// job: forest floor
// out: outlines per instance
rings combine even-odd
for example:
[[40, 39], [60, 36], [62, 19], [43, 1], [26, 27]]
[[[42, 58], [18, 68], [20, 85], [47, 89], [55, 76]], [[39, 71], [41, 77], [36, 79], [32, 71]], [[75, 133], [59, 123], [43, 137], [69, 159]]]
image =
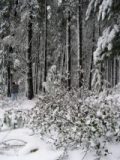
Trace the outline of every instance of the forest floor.
[[[2, 128], [1, 132], [0, 130], [0, 160], [40, 160], [41, 157], [42, 159], [43, 160], [56, 160], [62, 153], [62, 151], [57, 151], [52, 148], [53, 147], [49, 145], [41, 140], [39, 136], [33, 134], [32, 130], [31, 130], [27, 128], [18, 128], [14, 129], [5, 125]], [[35, 99], [32, 101], [30, 101], [24, 98], [20, 98], [19, 100], [15, 101], [11, 101], [11, 99], [7, 98], [2, 98], [4, 99], [0, 101], [0, 117], [2, 120], [2, 116], [3, 118], [5, 112], [15, 110], [29, 110], [34, 107], [37, 101], [37, 99]]]
[[[11, 128], [4, 125], [0, 131], [0, 160], [50, 160], [58, 160], [63, 154], [63, 150], [56, 150], [54, 146], [42, 140], [42, 137], [33, 134], [33, 131], [27, 128]], [[8, 98], [4, 98], [0, 100], [0, 120], [3, 117], [5, 112], [9, 110], [29, 110], [35, 106], [38, 100], [36, 97], [34, 100], [30, 101], [22, 97], [18, 99], [20, 100], [14, 101], [10, 101], [12, 100]], [[96, 153], [78, 149], [80, 150], [76, 150], [68, 151], [68, 155], [66, 159], [67, 160], [95, 160], [95, 154]], [[120, 148], [120, 144], [118, 143], [114, 144], [110, 143], [112, 144], [108, 144], [109, 154], [107, 157], [101, 158], [101, 160], [120, 160], [120, 154], [119, 150]], [[119, 89], [114, 89], [112, 95], [107, 98], [115, 101], [120, 104], [120, 100]]]

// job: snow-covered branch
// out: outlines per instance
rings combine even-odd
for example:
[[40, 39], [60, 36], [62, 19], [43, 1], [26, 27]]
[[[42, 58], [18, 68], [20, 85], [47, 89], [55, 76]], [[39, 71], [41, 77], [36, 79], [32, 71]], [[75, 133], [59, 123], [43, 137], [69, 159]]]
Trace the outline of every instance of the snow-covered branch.
[[105, 54], [102, 54], [106, 51], [104, 50], [111, 51], [113, 47], [113, 43], [112, 43], [115, 38], [117, 34], [120, 30], [119, 31], [119, 27], [118, 25], [114, 25], [112, 29], [111, 28], [111, 27], [106, 28], [103, 32], [103, 35], [98, 39], [97, 48], [95, 52], [94, 53], [94, 61], [95, 65], [98, 61], [104, 60], [103, 59], [105, 56]]
[[102, 19], [103, 20], [104, 20], [106, 16], [110, 14], [112, 8], [113, 2], [113, 0], [91, 0], [88, 7], [86, 14], [86, 20], [88, 20], [93, 10], [95, 13], [98, 7], [98, 12], [99, 12], [98, 16], [98, 20]]

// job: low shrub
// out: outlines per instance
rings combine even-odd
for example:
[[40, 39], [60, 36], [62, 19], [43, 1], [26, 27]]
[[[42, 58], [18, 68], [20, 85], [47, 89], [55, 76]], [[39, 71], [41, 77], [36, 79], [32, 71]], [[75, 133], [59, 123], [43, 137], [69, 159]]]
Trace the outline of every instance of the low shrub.
[[91, 96], [83, 100], [79, 99], [77, 92], [72, 91], [70, 92], [62, 92], [54, 97], [49, 95], [41, 97], [35, 108], [32, 109], [29, 113], [29, 117], [30, 117], [28, 126], [34, 129], [35, 132], [39, 132], [40, 134], [51, 138], [54, 143], [57, 147], [67, 147], [72, 148], [77, 147], [81, 147], [85, 149], [95, 149], [98, 156], [99, 155], [107, 155], [108, 151], [106, 147], [106, 143], [114, 141], [120, 141], [120, 111], [118, 106], [114, 106], [111, 101], [107, 100], [98, 96]]

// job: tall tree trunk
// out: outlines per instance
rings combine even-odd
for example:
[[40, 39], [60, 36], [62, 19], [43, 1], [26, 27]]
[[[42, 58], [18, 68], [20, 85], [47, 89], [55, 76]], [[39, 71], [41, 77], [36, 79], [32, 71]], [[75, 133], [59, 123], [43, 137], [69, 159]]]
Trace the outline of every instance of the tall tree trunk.
[[93, 60], [93, 53], [95, 49], [95, 18], [94, 16], [93, 23], [93, 27], [92, 40], [92, 49], [91, 62], [90, 71], [89, 84], [89, 90], [93, 89], [92, 88], [91, 84], [92, 82], [92, 75], [93, 63], [94, 63]]
[[112, 66], [111, 64], [112, 70], [112, 87], [114, 87], [114, 55], [112, 58]]
[[[40, 72], [39, 76], [40, 78], [39, 85], [39, 89], [41, 92], [43, 88], [42, 87], [43, 77], [43, 73], [42, 75], [43, 71], [42, 69], [44, 68], [40, 67], [40, 71], [39, 74]], [[40, 65], [41, 65], [41, 64], [40, 63]]]
[[45, 33], [44, 38], [45, 42], [44, 47], [44, 82], [46, 82], [47, 74], [47, 0], [45, 0]]
[[101, 79], [101, 83], [100, 87], [99, 92], [102, 92], [104, 88], [103, 89], [104, 83], [104, 77], [105, 79], [104, 74], [104, 62], [101, 62], [100, 67], [100, 73]]
[[[109, 83], [108, 76], [109, 76], [109, 72], [108, 68], [109, 66], [109, 62], [108, 64], [109, 59], [107, 57], [106, 62], [106, 79], [107, 83], [108, 83]], [[107, 88], [108, 87], [110, 86], [107, 84]]]
[[71, 39], [70, 26], [71, 19], [70, 14], [70, 9], [67, 14], [68, 14], [67, 17], [67, 21], [66, 36], [66, 45], [67, 59], [67, 86], [69, 91], [71, 88], [71, 52], [70, 54], [71, 50], [71, 45], [70, 47], [71, 44], [70, 43]]
[[65, 86], [65, 81], [64, 77], [65, 71], [65, 55], [64, 46], [62, 46], [62, 48], [61, 53], [62, 51], [61, 58], [61, 63], [60, 67], [61, 79], [61, 85], [64, 86]]
[[118, 68], [116, 67], [120, 64], [117, 63], [117, 56], [115, 56], [114, 59], [114, 85], [117, 85], [117, 78], [118, 80], [117, 72]]
[[38, 78], [39, 64], [40, 64], [39, 61], [40, 47], [40, 38], [41, 40], [40, 35], [39, 33], [38, 40], [38, 48], [36, 58], [35, 73], [36, 71], [35, 76], [35, 82], [36, 82], [35, 86], [36, 84], [35, 89], [35, 93], [38, 94], [38, 87], [39, 89], [38, 85], [39, 87], [38, 83], [39, 85]]
[[38, 70], [39, 58], [37, 54], [36, 58], [35, 71], [35, 93], [38, 94]]
[[108, 70], [109, 65], [107, 64], [109, 64], [108, 61], [110, 59], [106, 58], [108, 59], [105, 59], [104, 64], [105, 68], [104, 66], [105, 71], [104, 75], [105, 73], [106, 86], [107, 87], [109, 87], [108, 80], [109, 73]]
[[[104, 79], [104, 67], [103, 62], [101, 62], [100, 67], [100, 75], [101, 77], [100, 88], [99, 92], [102, 92], [103, 91]], [[101, 35], [101, 24], [100, 21], [98, 25], [100, 26], [98, 26], [99, 38]]]
[[118, 56], [116, 59], [116, 65], [115, 70], [116, 68], [116, 74], [115, 72], [116, 76], [115, 84], [116, 86], [119, 82], [119, 65]]
[[27, 58], [27, 84], [28, 88], [26, 89], [28, 89], [27, 94], [28, 99], [30, 99], [30, 100], [34, 97], [33, 88], [33, 79], [32, 74], [33, 76], [32, 71], [32, 14], [30, 11], [30, 15], [28, 25], [28, 43]]
[[10, 97], [11, 97], [11, 72], [10, 61], [8, 61], [7, 70], [7, 96]]
[[83, 68], [82, 63], [82, 57], [83, 57], [82, 53], [83, 55], [82, 50], [82, 40], [83, 42], [82, 37], [82, 0], [77, 1], [79, 2], [78, 11], [78, 83], [79, 89], [83, 84], [83, 70], [82, 72]]
[[65, 65], [65, 53], [63, 48], [65, 47], [63, 45], [62, 48], [62, 52], [61, 50], [62, 54], [61, 57], [62, 55], [61, 62], [61, 67], [60, 65], [61, 68], [61, 72], [60, 70], [61, 75], [64, 75]]
[[7, 70], [7, 96], [10, 97], [11, 97], [11, 60], [10, 59], [12, 51], [13, 53], [13, 48], [10, 46], [8, 50], [8, 57]]
[[42, 92], [43, 88], [42, 84], [44, 80], [43, 77], [44, 70], [43, 63], [43, 59], [42, 59], [44, 51], [43, 53], [43, 43], [44, 45], [43, 38], [43, 34], [41, 34], [40, 41], [40, 47], [39, 45], [40, 48], [39, 49], [41, 54], [42, 55], [38, 57], [40, 58], [39, 61], [39, 86], [38, 87], [40, 92], [41, 90]]
[[108, 60], [108, 77], [109, 87], [113, 86], [111, 84], [111, 57], [109, 57]]

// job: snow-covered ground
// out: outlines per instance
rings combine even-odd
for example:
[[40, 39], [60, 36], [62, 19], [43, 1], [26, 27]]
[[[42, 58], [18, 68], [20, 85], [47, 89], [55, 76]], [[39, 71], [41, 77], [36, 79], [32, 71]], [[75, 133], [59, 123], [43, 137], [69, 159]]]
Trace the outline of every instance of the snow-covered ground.
[[[56, 150], [52, 145], [47, 143], [43, 141], [40, 136], [36, 135], [33, 134], [33, 131], [27, 128], [19, 128], [15, 129], [9, 128], [5, 129], [3, 128], [0, 132], [0, 160], [41, 160], [39, 159], [46, 160], [58, 160], [60, 156], [64, 155], [62, 150]], [[19, 99], [18, 101], [14, 101], [14, 102], [7, 98], [6, 98], [0, 101], [0, 117], [3, 117], [5, 111], [10, 110], [29, 110], [34, 107], [37, 101], [37, 99], [30, 101], [24, 98]], [[80, 149], [76, 150], [68, 151], [68, 155], [66, 160], [95, 160], [96, 158], [94, 151], [90, 152], [88, 149], [88, 151]], [[120, 143], [115, 143], [117, 144], [108, 144], [107, 149], [108, 147], [109, 153], [107, 157], [100, 158], [102, 159], [100, 160], [120, 160], [120, 151], [119, 153]], [[108, 99], [112, 99], [115, 103], [119, 103], [120, 97], [120, 96], [117, 89], [117, 93], [114, 89], [113, 95], [107, 97]]]
[[35, 105], [37, 101], [37, 98], [36, 98], [31, 101], [32, 100], [27, 100], [26, 98], [20, 97], [20, 99], [19, 97], [17, 101], [15, 101], [17, 100], [13, 101], [9, 98], [6, 98], [0, 99], [0, 109], [6, 110], [9, 109], [22, 109], [23, 110], [28, 109], [26, 110], [32, 109]]
[[[87, 160], [97, 160], [97, 159], [94, 152], [88, 152], [90, 151], [86, 152], [88, 151], [78, 150], [73, 150], [75, 151], [70, 151], [69, 154], [68, 160], [84, 160], [82, 159]], [[103, 157], [99, 160], [120, 160], [120, 153], [119, 148], [120, 150], [120, 144], [109, 144], [108, 147], [109, 151], [109, 155], [105, 157]]]
[[[16, 129], [12, 129], [6, 126], [7, 127], [4, 126], [0, 132], [0, 160], [40, 160], [42, 157], [42, 160], [56, 160], [62, 153], [62, 151], [57, 151], [52, 148], [52, 146], [49, 146], [47, 143], [43, 142], [40, 138], [40, 136], [34, 136], [32, 130], [25, 128]], [[37, 101], [37, 99], [35, 99], [32, 101], [30, 101], [24, 98], [17, 101], [11, 101], [11, 99], [7, 98], [6, 98], [0, 101], [0, 118], [2, 118], [3, 117], [5, 112], [9, 110], [28, 110], [32, 109], [35, 105]]]
[[[17, 130], [12, 130], [5, 132], [1, 132], [0, 135], [0, 160], [36, 160], [40, 160], [38, 159], [42, 158], [42, 160], [55, 160], [60, 156], [62, 152], [51, 149], [49, 145], [44, 143], [45, 142], [41, 141], [39, 137], [35, 136], [32, 135], [32, 131], [28, 129], [15, 129]], [[9, 147], [10, 146], [12, 147]]]

